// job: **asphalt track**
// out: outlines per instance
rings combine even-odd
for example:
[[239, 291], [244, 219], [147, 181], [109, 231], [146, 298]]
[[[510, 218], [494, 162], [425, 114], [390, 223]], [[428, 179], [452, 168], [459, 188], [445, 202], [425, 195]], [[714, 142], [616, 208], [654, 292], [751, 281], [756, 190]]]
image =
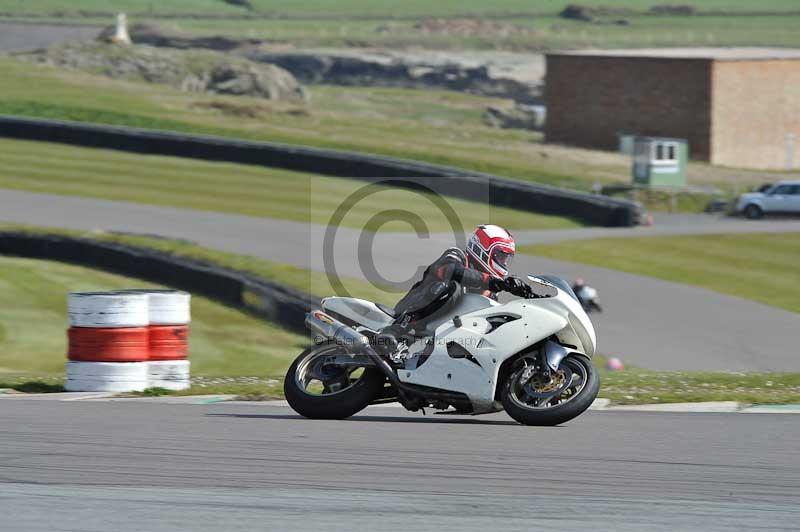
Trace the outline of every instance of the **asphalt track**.
[[580, 529], [626, 531], [657, 530], [800, 530], [800, 423], [790, 414], [674, 414], [589, 412], [564, 426], [553, 428], [523, 427], [502, 414], [472, 418], [412, 415], [396, 408], [373, 407], [348, 421], [313, 421], [300, 418], [286, 408], [250, 404], [178, 405], [144, 402], [61, 402], [24, 399], [0, 402], [0, 509], [3, 530], [38, 531], [125, 532], [296, 530], [493, 530]]
[[[515, 273], [553, 273], [569, 279], [581, 276], [598, 289], [606, 311], [592, 316], [598, 332], [599, 351], [644, 368], [671, 370], [800, 371], [800, 360], [796, 349], [800, 315], [739, 298], [719, 294], [704, 289], [606, 269], [519, 255], [512, 266]], [[385, 278], [407, 287], [419, 268], [432, 262], [453, 240], [453, 235], [433, 234], [421, 239], [414, 234], [379, 234], [370, 251], [358, 253], [359, 230], [340, 228], [335, 240], [335, 254], [327, 261], [323, 256], [324, 227], [295, 222], [72, 197], [0, 190], [0, 220], [13, 222], [82, 230], [111, 230], [155, 234], [192, 241], [211, 248], [253, 256], [324, 272], [332, 271], [332, 264], [343, 277], [364, 278], [364, 266], [372, 256], [376, 270]], [[663, 226], [688, 233], [739, 227], [739, 222], [702, 217], [695, 223], [681, 223], [682, 218], [664, 218]], [[798, 221], [764, 221], [744, 227], [763, 227], [765, 231], [800, 231]], [[568, 240], [575, 238], [575, 230], [525, 232], [520, 240], [553, 239], [560, 233]], [[618, 229], [620, 235], [649, 236], [654, 228]], [[579, 229], [592, 234], [615, 234], [612, 229]]]
[[0, 52], [15, 52], [61, 45], [69, 42], [93, 40], [98, 36], [102, 28], [98, 26], [84, 25], [37, 24], [15, 23], [0, 23]]

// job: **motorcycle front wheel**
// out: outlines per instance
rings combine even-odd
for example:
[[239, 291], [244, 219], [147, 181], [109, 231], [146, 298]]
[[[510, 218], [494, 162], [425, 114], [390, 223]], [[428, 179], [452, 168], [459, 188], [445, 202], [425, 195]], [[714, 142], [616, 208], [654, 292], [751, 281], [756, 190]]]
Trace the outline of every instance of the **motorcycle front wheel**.
[[514, 369], [504, 383], [501, 401], [507, 413], [515, 420], [525, 425], [544, 426], [552, 426], [561, 424], [573, 419], [588, 409], [599, 393], [600, 380], [596, 370], [586, 356], [572, 354], [563, 359], [558, 369], [547, 378], [543, 376], [535, 357], [522, 357], [515, 364]]
[[335, 345], [313, 346], [300, 354], [290, 367], [284, 379], [284, 393], [289, 405], [300, 415], [314, 419], [345, 419], [362, 410], [371, 403], [384, 386], [385, 376], [376, 368], [336, 365], [334, 355], [343, 354], [343, 348]]

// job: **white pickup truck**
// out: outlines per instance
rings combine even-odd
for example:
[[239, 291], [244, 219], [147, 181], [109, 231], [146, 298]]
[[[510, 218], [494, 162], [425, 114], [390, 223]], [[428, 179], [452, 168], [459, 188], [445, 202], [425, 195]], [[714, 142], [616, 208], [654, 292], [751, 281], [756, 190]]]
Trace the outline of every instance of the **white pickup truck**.
[[757, 192], [743, 194], [737, 200], [735, 206], [735, 213], [743, 215], [751, 219], [757, 219], [769, 214], [791, 214], [800, 215], [800, 179], [790, 181], [781, 181]]

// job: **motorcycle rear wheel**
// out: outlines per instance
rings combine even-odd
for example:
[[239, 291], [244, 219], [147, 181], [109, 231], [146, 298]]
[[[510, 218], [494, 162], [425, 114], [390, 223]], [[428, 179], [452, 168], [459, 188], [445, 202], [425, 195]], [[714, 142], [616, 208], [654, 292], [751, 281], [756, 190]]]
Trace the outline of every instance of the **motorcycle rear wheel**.
[[531, 387], [530, 379], [525, 378], [525, 372], [534, 361], [530, 359], [520, 359], [520, 366], [510, 374], [503, 385], [501, 400], [505, 410], [514, 419], [522, 424], [536, 426], [552, 426], [561, 424], [575, 418], [589, 408], [599, 393], [600, 380], [596, 370], [586, 356], [572, 354], [563, 359], [558, 369], [564, 374], [568, 373], [570, 381], [565, 383], [555, 395], [537, 394], [535, 389]]
[[288, 370], [284, 380], [284, 392], [289, 405], [299, 414], [310, 419], [345, 419], [362, 410], [373, 401], [384, 385], [385, 377], [377, 368], [365, 368], [343, 367], [325, 363], [331, 355], [342, 354], [342, 347], [334, 345], [323, 345], [308, 348], [299, 355]]

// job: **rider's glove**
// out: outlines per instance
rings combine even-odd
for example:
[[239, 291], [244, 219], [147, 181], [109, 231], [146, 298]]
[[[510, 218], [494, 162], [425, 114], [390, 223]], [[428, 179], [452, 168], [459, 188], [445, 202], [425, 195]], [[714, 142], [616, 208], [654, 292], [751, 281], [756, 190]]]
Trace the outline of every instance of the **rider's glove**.
[[489, 279], [488, 287], [490, 291], [495, 293], [500, 292], [506, 290], [506, 280], [493, 277]]
[[516, 277], [507, 277], [504, 282], [504, 290], [514, 295], [521, 297], [530, 297], [531, 294], [531, 290], [528, 284], [521, 279]]

